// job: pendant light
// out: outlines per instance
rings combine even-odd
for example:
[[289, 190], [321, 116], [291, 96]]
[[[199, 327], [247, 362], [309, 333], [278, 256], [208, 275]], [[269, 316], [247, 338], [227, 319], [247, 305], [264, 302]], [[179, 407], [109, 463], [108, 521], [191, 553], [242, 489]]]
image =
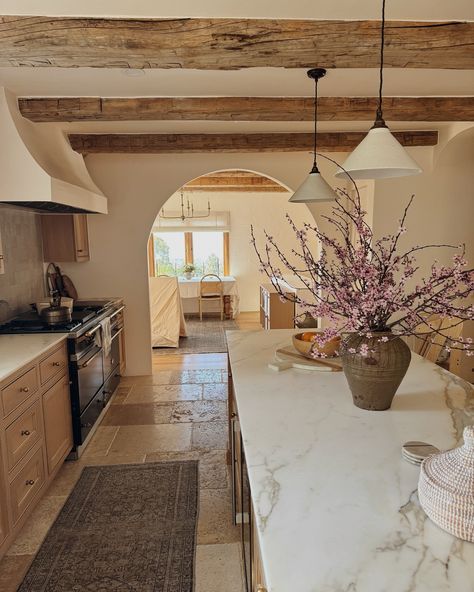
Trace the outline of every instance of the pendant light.
[[313, 166], [307, 178], [303, 183], [296, 191], [289, 200], [289, 202], [298, 203], [323, 202], [332, 201], [336, 199], [336, 195], [334, 191], [321, 175], [318, 168], [316, 160], [317, 152], [317, 114], [318, 92], [318, 80], [326, 75], [326, 70], [322, 68], [315, 68], [307, 72], [308, 77], [315, 81], [314, 110], [314, 146], [313, 151], [314, 155]]
[[338, 170], [335, 176], [339, 178], [347, 178], [345, 171], [349, 172], [354, 179], [377, 179], [408, 176], [419, 174], [423, 171], [419, 166], [409, 155], [404, 148], [391, 133], [383, 118], [382, 103], [384, 52], [385, 30], [385, 6], [386, 0], [382, 0], [382, 12], [379, 87], [378, 103], [374, 125], [362, 141], [349, 156], [344, 163], [344, 170]]

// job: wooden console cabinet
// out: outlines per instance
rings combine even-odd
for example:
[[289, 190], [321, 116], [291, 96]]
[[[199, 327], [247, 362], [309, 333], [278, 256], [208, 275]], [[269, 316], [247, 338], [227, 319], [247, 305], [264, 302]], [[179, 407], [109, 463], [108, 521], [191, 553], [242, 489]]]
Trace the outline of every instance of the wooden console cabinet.
[[294, 328], [295, 308], [295, 304], [290, 300], [286, 301], [282, 301], [278, 292], [271, 283], [260, 285], [260, 323], [263, 329], [285, 329]]
[[66, 342], [50, 349], [26, 366], [20, 369], [0, 383], [0, 557], [5, 553], [52, 480], [71, 449], [73, 444]]
[[41, 218], [43, 249], [43, 260], [49, 262], [83, 262], [90, 260], [88, 233], [87, 218], [87, 214], [42, 214]]

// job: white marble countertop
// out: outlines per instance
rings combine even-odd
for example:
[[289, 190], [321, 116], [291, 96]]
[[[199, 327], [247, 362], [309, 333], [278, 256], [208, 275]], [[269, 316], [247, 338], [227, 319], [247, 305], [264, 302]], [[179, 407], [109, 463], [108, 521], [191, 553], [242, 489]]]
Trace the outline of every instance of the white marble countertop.
[[61, 333], [47, 334], [0, 335], [0, 381], [2, 381], [22, 367], [27, 364], [50, 348], [67, 338], [67, 334]]
[[401, 445], [408, 440], [424, 440], [444, 449], [453, 447], [460, 438], [463, 426], [474, 423], [474, 395], [469, 384], [415, 355], [390, 410], [378, 413], [355, 408], [343, 373], [318, 372], [292, 369], [277, 373], [267, 368], [276, 348], [290, 343], [291, 329], [255, 332], [227, 331], [227, 337], [237, 404], [248, 468], [263, 563], [269, 592], [472, 592], [474, 588], [474, 544], [463, 542], [442, 531], [427, 518], [419, 505], [416, 492], [419, 468], [401, 459]]

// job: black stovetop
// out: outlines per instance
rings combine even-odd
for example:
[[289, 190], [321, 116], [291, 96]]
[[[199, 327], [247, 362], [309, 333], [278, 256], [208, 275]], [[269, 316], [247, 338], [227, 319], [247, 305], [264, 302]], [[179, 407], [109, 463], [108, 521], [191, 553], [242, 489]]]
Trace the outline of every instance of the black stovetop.
[[73, 308], [71, 322], [52, 325], [45, 323], [37, 313], [33, 311], [24, 313], [0, 325], [0, 334], [20, 334], [43, 333], [68, 333], [76, 330], [104, 310], [106, 306], [103, 302], [99, 303], [96, 301], [77, 301]]

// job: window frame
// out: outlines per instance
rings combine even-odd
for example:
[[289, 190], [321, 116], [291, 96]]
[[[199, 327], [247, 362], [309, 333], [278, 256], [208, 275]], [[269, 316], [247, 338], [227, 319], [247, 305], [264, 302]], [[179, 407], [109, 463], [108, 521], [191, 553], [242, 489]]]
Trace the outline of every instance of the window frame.
[[[230, 275], [230, 231], [222, 231], [223, 237], [223, 271], [225, 277]], [[148, 264], [150, 277], [156, 277], [156, 262], [154, 248], [154, 234], [159, 234], [159, 232], [151, 232], [148, 244]], [[184, 236], [185, 264], [194, 264], [193, 232], [184, 232]]]

